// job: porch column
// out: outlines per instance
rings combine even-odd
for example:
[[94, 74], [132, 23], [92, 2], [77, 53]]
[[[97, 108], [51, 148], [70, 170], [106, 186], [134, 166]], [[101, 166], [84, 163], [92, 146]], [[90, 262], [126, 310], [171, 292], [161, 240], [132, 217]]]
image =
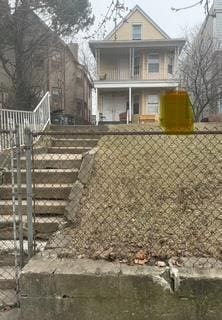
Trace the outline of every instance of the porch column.
[[175, 77], [178, 71], [178, 64], [179, 50], [178, 48], [175, 48], [174, 52], [174, 56], [173, 71], [173, 77]]
[[128, 113], [129, 111], [129, 115], [128, 118], [130, 124], [132, 120], [132, 89], [130, 86], [129, 91], [129, 109]]
[[133, 80], [134, 78], [134, 72], [135, 58], [135, 50], [133, 47], [132, 52], [132, 63], [131, 74]]
[[99, 81], [100, 77], [100, 49], [96, 49], [96, 62], [97, 74], [97, 78]]
[[132, 76], [132, 50], [130, 47], [129, 52], [129, 77], [131, 80]]
[[96, 120], [96, 124], [97, 126], [99, 122], [99, 118], [98, 105], [98, 88], [94, 89], [96, 90], [95, 93], [95, 106]]

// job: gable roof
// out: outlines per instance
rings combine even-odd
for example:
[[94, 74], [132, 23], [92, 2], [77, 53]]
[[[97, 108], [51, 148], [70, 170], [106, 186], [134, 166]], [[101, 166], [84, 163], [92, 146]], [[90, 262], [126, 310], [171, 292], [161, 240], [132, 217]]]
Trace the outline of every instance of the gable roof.
[[105, 40], [110, 40], [110, 39], [114, 34], [117, 30], [119, 30], [124, 23], [137, 11], [141, 13], [148, 21], [148, 22], [152, 24], [154, 28], [158, 30], [163, 36], [166, 39], [170, 39], [170, 37], [155, 23], [151, 17], [147, 15], [145, 11], [138, 5], [136, 5], [121, 21], [117, 26], [117, 27], [112, 30], [105, 38]]

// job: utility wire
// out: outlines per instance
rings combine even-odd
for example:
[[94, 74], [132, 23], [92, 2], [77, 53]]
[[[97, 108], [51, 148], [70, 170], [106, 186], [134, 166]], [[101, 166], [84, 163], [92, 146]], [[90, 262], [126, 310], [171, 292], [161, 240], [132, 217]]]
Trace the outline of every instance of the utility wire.
[[[201, 0], [197, 2], [192, 4], [193, 5], [186, 6], [188, 7], [177, 8], [171, 7], [171, 11], [172, 10], [176, 12], [183, 10], [186, 10], [203, 4], [204, 0]], [[205, 0], [205, 4], [204, 6], [207, 13], [209, 13], [209, 0]]]

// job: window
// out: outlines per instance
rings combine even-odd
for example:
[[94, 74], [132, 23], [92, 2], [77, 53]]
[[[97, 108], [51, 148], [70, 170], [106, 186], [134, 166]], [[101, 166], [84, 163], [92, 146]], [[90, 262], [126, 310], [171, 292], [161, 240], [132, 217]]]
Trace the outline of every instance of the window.
[[44, 68], [44, 54], [43, 52], [41, 53], [37, 53], [33, 55], [33, 67], [36, 68], [40, 69]]
[[53, 69], [60, 69], [62, 61], [62, 59], [61, 52], [59, 51], [53, 51], [51, 59], [51, 65]]
[[159, 96], [157, 95], [150, 95], [148, 96], [147, 105], [147, 113], [150, 114], [158, 114], [159, 112]]
[[55, 87], [53, 88], [52, 89], [52, 104], [54, 109], [57, 108], [61, 109], [62, 107], [61, 99], [62, 97], [62, 92], [61, 88]]
[[140, 56], [138, 55], [136, 55], [134, 59], [134, 75], [136, 78], [139, 77], [140, 73]]
[[151, 73], [159, 73], [159, 55], [157, 54], [149, 54], [148, 59], [148, 72]]
[[133, 100], [133, 114], [135, 115], [139, 114], [140, 100], [140, 96], [138, 95], [134, 95]]
[[172, 75], [173, 73], [173, 57], [174, 56], [170, 55], [168, 57], [168, 73]]
[[222, 113], [222, 94], [221, 92], [220, 97], [218, 101], [218, 112], [221, 113]]
[[142, 31], [142, 27], [141, 24], [134, 24], [132, 27], [132, 34], [133, 40], [141, 40]]
[[2, 92], [0, 87], [0, 109], [2, 109], [6, 107], [8, 102], [8, 93], [3, 91]]

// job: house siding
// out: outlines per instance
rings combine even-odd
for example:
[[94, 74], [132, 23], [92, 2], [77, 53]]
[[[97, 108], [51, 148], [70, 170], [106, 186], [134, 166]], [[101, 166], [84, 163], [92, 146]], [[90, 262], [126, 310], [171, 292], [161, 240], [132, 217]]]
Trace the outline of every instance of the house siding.
[[[116, 40], [132, 40], [132, 25], [135, 24], [142, 24], [142, 40], [163, 39], [164, 39], [164, 36], [139, 12], [137, 10], [130, 18], [125, 21], [121, 27], [117, 30], [116, 35]], [[111, 40], [115, 40], [115, 34], [109, 39]]]
[[222, 12], [217, 12], [216, 15], [216, 38], [220, 41], [222, 41]]
[[221, 9], [222, 11], [222, 0], [215, 0], [215, 6], [217, 9]]

